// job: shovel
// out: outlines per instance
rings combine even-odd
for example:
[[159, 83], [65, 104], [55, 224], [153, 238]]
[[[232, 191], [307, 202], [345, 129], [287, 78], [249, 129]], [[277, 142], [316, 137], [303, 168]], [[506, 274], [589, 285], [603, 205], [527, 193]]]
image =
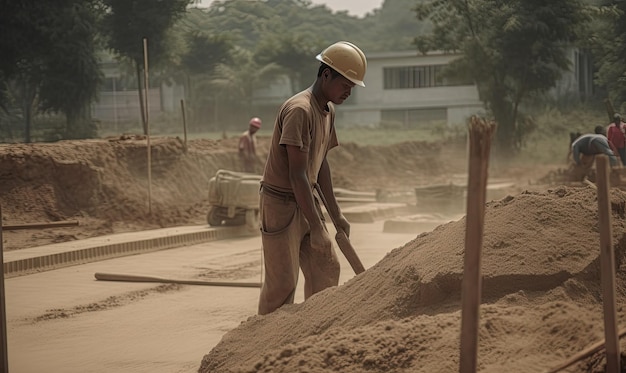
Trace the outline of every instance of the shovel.
[[[353, 270], [357, 275], [365, 271], [364, 267], [362, 263], [350, 241], [347, 235], [341, 227], [337, 223], [331, 214], [329, 212], [329, 215], [337, 232], [335, 238], [337, 244], [351, 266]], [[330, 211], [326, 200], [321, 190], [320, 186], [316, 183], [314, 186], [322, 201], [327, 210]]]

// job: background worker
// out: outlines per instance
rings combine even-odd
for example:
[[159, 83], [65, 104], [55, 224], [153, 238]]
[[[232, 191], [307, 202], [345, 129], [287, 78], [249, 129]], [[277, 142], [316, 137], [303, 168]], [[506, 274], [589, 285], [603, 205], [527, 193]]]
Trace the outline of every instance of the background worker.
[[312, 86], [288, 99], [280, 108], [275, 123], [267, 161], [261, 183], [260, 207], [261, 227], [265, 274], [259, 301], [258, 314], [269, 314], [283, 305], [293, 303], [300, 269], [305, 277], [304, 292], [305, 299], [326, 288], [338, 285], [340, 266], [317, 199], [313, 196], [314, 184], [319, 184], [328, 204], [326, 209], [346, 234], [350, 234], [350, 225], [341, 212], [334, 195], [330, 169], [326, 156], [329, 150], [338, 145], [334, 122], [335, 116], [335, 105], [341, 105], [350, 95], [355, 84], [364, 87], [363, 79], [367, 68], [366, 57], [358, 47], [350, 43], [341, 41], [329, 46], [315, 58], [321, 62], [316, 79]]
[[[594, 128], [594, 130], [595, 134], [599, 134], [605, 136], [606, 138], [606, 128], [600, 125], [599, 125]], [[617, 157], [618, 153], [619, 155], [618, 150], [613, 143], [609, 140], [608, 139], [608, 144], [610, 148]]]
[[[608, 138], [601, 134], [587, 134], [579, 137], [572, 143], [571, 147], [573, 159], [576, 165], [587, 169], [591, 167], [593, 163], [594, 156], [598, 154], [603, 154], [608, 155], [611, 167], [619, 167], [621, 164], [610, 147]], [[580, 155], [589, 156], [584, 159]]]
[[622, 122], [620, 114], [615, 113], [614, 116], [614, 121], [608, 125], [607, 130], [607, 136], [608, 140], [614, 144], [619, 154], [614, 154], [620, 158], [622, 165], [626, 165], [626, 137], [625, 132], [626, 128], [626, 124]]
[[255, 134], [261, 127], [262, 123], [261, 119], [257, 117], [250, 118], [248, 129], [241, 134], [238, 146], [240, 159], [242, 164], [242, 167], [245, 172], [254, 173], [258, 162], [258, 159], [256, 154], [257, 140]]

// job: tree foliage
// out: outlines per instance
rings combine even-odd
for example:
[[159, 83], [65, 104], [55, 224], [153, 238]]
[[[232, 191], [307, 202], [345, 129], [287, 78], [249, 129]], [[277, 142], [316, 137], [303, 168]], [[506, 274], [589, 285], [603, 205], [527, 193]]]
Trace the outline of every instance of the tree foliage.
[[623, 112], [626, 108], [626, 56], [626, 24], [624, 21], [624, 15], [626, 15], [626, 1], [621, 0], [619, 1], [608, 1], [601, 5], [598, 12], [595, 14], [596, 20], [593, 24], [593, 32], [588, 45], [594, 53], [597, 70], [596, 77], [596, 83], [606, 88], [610, 100], [615, 108]]
[[542, 0], [434, 0], [419, 4], [416, 8], [418, 19], [431, 21], [433, 26], [432, 33], [416, 37], [415, 44], [421, 52], [437, 50], [461, 52], [461, 56], [449, 66], [449, 72], [470, 77], [478, 88], [479, 96], [498, 124], [496, 146], [503, 150], [519, 149], [526, 134], [520, 106], [529, 96], [546, 91], [553, 87], [563, 71], [570, 68], [565, 51], [576, 41], [578, 30], [587, 19], [584, 4], [575, 0], [555, 0], [547, 2]]
[[370, 51], [396, 51], [411, 50], [415, 48], [413, 41], [416, 36], [430, 31], [430, 22], [426, 20], [418, 20], [416, 15], [413, 10], [419, 0], [385, 0], [380, 8], [369, 14], [359, 22], [360, 33], [354, 35], [355, 41], [360, 45], [362, 45]]
[[[334, 15], [326, 6], [313, 6], [310, 1], [300, 0], [289, 1], [279, 0], [257, 1], [229, 0], [215, 2], [205, 11], [191, 9], [181, 21], [185, 33], [194, 35], [186, 37], [188, 49], [183, 58], [183, 66], [190, 71], [192, 77], [187, 84], [187, 91], [190, 96], [192, 116], [198, 121], [200, 117], [210, 118], [207, 108], [214, 108], [212, 115], [216, 118], [218, 110], [253, 114], [252, 101], [253, 92], [267, 84], [280, 73], [288, 75], [293, 92], [304, 88], [312, 82], [317, 66], [314, 56], [330, 43], [349, 37], [350, 24], [357, 25], [357, 19], [343, 14]], [[216, 42], [212, 45], [206, 44], [203, 52], [197, 48], [200, 37]], [[241, 105], [240, 110], [235, 109], [235, 105]], [[214, 100], [221, 101], [218, 106]]]
[[82, 138], [94, 135], [94, 128], [89, 119], [89, 104], [95, 99], [101, 76], [96, 56], [97, 44], [97, 23], [101, 10], [98, 1], [60, 0], [53, 3], [25, 1], [4, 1], [0, 15], [0, 21], [3, 31], [0, 40], [0, 76], [3, 88], [0, 103], [7, 114], [10, 107], [17, 107], [24, 124], [24, 141], [31, 142], [32, 119], [35, 114], [49, 112], [66, 114], [66, 127], [61, 136], [65, 138]]
[[257, 89], [267, 85], [275, 78], [280, 71], [279, 67], [275, 64], [271, 63], [265, 64], [260, 64], [255, 60], [252, 52], [242, 48], [237, 48], [233, 54], [233, 64], [219, 64], [216, 68], [216, 73], [214, 78], [210, 83], [211, 87], [223, 98], [230, 98], [244, 103], [243, 109], [247, 112], [247, 116], [252, 116], [252, 102], [253, 92]]
[[200, 32], [188, 31], [185, 38], [187, 48], [186, 52], [182, 55], [181, 66], [186, 75], [185, 83], [189, 117], [190, 122], [195, 125], [199, 124], [202, 113], [211, 104], [210, 100], [215, 99], [216, 95], [210, 83], [214, 77], [215, 72], [217, 67], [221, 65], [230, 65], [233, 61], [232, 53], [234, 46], [228, 35], [208, 35]]
[[273, 63], [281, 67], [283, 73], [288, 76], [291, 84], [291, 93], [294, 94], [310, 85], [314, 79], [316, 68], [319, 64], [313, 57], [322, 50], [326, 46], [320, 41], [301, 35], [284, 32], [285, 33], [268, 33], [258, 44], [256, 48], [256, 60], [263, 64], [268, 64]]
[[0, 56], [0, 130], [8, 130], [6, 117], [21, 118], [29, 142], [32, 117], [47, 113], [64, 113], [67, 123], [60, 137], [85, 137], [94, 132], [88, 118], [88, 105], [95, 100], [101, 76], [96, 56], [98, 31], [107, 49], [116, 53], [124, 64], [134, 65], [131, 72], [122, 74], [125, 81], [137, 84], [141, 95], [143, 60], [142, 39], [147, 37], [151, 86], [162, 81], [184, 84], [188, 106], [201, 120], [218, 109], [217, 100], [230, 102], [230, 111], [251, 111], [252, 93], [272, 81], [277, 71], [288, 76], [293, 94], [313, 81], [317, 66], [314, 56], [327, 46], [339, 40], [353, 41], [366, 53], [417, 49], [421, 51], [456, 51], [462, 56], [451, 64], [448, 73], [476, 83], [480, 98], [499, 123], [497, 146], [508, 149], [519, 147], [528, 129], [521, 110], [526, 99], [552, 88], [563, 70], [569, 68], [565, 50], [579, 36], [578, 27], [588, 19], [581, 1], [607, 3], [603, 11], [593, 14], [595, 19], [591, 42], [587, 45], [594, 53], [597, 66], [596, 82], [606, 88], [617, 107], [626, 99], [626, 69], [622, 63], [626, 57], [626, 24], [619, 19], [626, 13], [626, 1], [619, 0], [384, 0], [381, 7], [361, 18], [304, 0], [215, 0], [208, 9], [189, 8], [190, 0], [60, 0], [53, 2], [36, 2], [24, 0], [0, 0]]
[[103, 21], [103, 31], [107, 38], [107, 45], [116, 53], [133, 61], [136, 67], [140, 108], [145, 134], [147, 133], [147, 128], [141, 82], [141, 73], [144, 68], [144, 55], [143, 40], [147, 39], [148, 68], [157, 67], [163, 68], [168, 62], [175, 58], [173, 51], [170, 31], [174, 24], [184, 13], [192, 0], [103, 0], [108, 9]]
[[107, 38], [107, 45], [119, 55], [129, 58], [143, 68], [143, 39], [147, 38], [149, 43], [148, 56], [150, 66], [157, 67], [172, 58], [169, 42], [170, 36], [168, 32], [178, 18], [185, 12], [190, 0], [104, 0], [105, 5], [109, 8], [103, 20], [103, 31]]

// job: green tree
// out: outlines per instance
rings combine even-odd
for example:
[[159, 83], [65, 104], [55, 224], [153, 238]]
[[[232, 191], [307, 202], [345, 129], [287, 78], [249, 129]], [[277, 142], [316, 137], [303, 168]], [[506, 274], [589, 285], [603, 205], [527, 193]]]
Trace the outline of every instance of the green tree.
[[267, 64], [274, 63], [280, 67], [283, 73], [289, 77], [292, 94], [298, 92], [311, 84], [319, 62], [314, 57], [327, 45], [320, 41], [304, 35], [297, 35], [286, 32], [275, 34], [276, 33], [268, 34], [261, 40], [257, 46], [254, 58], [262, 64]]
[[601, 86], [606, 88], [610, 100], [614, 108], [620, 111], [626, 110], [626, 63], [626, 24], [623, 17], [626, 13], [626, 1], [609, 1], [602, 5], [597, 15], [597, 22], [594, 22], [593, 35], [589, 43], [589, 47], [593, 52], [595, 59], [595, 64], [597, 69], [596, 76], [596, 83]]
[[429, 31], [429, 23], [425, 21], [418, 21], [414, 11], [416, 0], [384, 0], [380, 9], [375, 9], [373, 13], [366, 15], [364, 19], [359, 22], [359, 27], [363, 32], [355, 36], [354, 42], [366, 49], [373, 51], [401, 51], [414, 49], [413, 41], [416, 35], [420, 35]]
[[24, 122], [24, 140], [30, 143], [33, 118], [37, 113], [52, 112], [66, 114], [66, 128], [61, 137], [68, 138], [80, 138], [92, 136], [96, 131], [89, 119], [89, 105], [95, 98], [101, 77], [96, 56], [97, 42], [97, 23], [101, 10], [98, 1], [60, 0], [54, 3], [25, 1], [3, 1], [0, 23], [3, 29], [3, 36], [0, 40], [0, 53], [3, 57], [0, 63], [0, 75], [2, 79], [0, 99], [5, 113], [9, 113], [9, 106], [18, 106]]
[[328, 7], [321, 5], [314, 6], [310, 0], [273, 0], [259, 1], [237, 0], [227, 0], [225, 1], [214, 1], [206, 13], [206, 15], [210, 21], [205, 23], [206, 31], [212, 34], [228, 32], [236, 44], [248, 50], [255, 50], [257, 45], [261, 40], [266, 38], [266, 34], [280, 34], [303, 35], [315, 42], [320, 41], [322, 45], [329, 45], [339, 40], [353, 40], [361, 35], [365, 29], [357, 17], [350, 16], [343, 12], [333, 14]]
[[103, 29], [108, 41], [108, 46], [118, 54], [131, 60], [136, 68], [140, 109], [143, 125], [144, 135], [148, 132], [146, 120], [142, 87], [142, 73], [144, 66], [143, 39], [148, 39], [148, 69], [161, 68], [175, 58], [175, 45], [172, 41], [172, 35], [168, 33], [174, 24], [185, 12], [187, 6], [193, 1], [189, 0], [161, 0], [157, 1], [151, 0], [103, 0], [108, 9], [103, 21]]
[[434, 0], [418, 4], [416, 10], [419, 20], [431, 20], [433, 27], [431, 34], [416, 37], [415, 44], [421, 52], [439, 50], [460, 52], [461, 56], [449, 65], [448, 73], [469, 78], [476, 84], [481, 99], [498, 124], [496, 136], [496, 148], [503, 150], [502, 154], [514, 152], [520, 148], [527, 133], [519, 106], [532, 95], [544, 92], [555, 86], [563, 71], [570, 67], [565, 52], [576, 39], [580, 27], [588, 19], [584, 4], [576, 0], [513, 0], [509, 1], [491, 0]]
[[242, 112], [248, 117], [254, 114], [252, 104], [253, 94], [255, 90], [266, 86], [282, 72], [282, 69], [277, 65], [273, 63], [265, 64], [260, 64], [255, 61], [253, 52], [242, 48], [236, 48], [233, 54], [233, 62], [229, 64], [219, 64], [216, 68], [214, 79], [210, 83], [212, 90], [220, 93], [220, 97], [244, 103]]
[[210, 98], [216, 96], [211, 83], [216, 69], [220, 64], [227, 65], [232, 61], [231, 52], [234, 47], [228, 35], [209, 35], [196, 31], [194, 32], [188, 32], [186, 36], [187, 50], [182, 56], [181, 61], [181, 66], [186, 73], [185, 85], [191, 123], [198, 124], [203, 113], [208, 108], [214, 106], [209, 102]]

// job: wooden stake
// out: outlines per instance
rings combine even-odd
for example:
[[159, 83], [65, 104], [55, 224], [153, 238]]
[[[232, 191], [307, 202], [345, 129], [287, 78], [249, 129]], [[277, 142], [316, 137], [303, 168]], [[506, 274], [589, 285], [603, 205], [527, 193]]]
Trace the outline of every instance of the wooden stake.
[[604, 101], [605, 105], [609, 120], [609, 122], [613, 122], [614, 121], [614, 117], [615, 111], [612, 105], [610, 100], [607, 97]]
[[[6, 308], [5, 303], [4, 269], [2, 227], [0, 224], [0, 260], [2, 264], [0, 268], [0, 336], [1, 340], [0, 342], [2, 350], [0, 354], [0, 368], [2, 373], [8, 373], [8, 359], [7, 336]], [[0, 208], [0, 223], [2, 222], [2, 216], [1, 205]]]
[[[545, 372], [548, 373], [556, 373], [570, 366], [579, 361], [592, 355], [597, 352], [601, 351], [605, 346], [605, 341], [604, 339], [591, 345], [580, 351], [562, 363]], [[619, 338], [623, 337], [626, 333], [626, 328], [619, 330]]]
[[144, 99], [145, 103], [144, 107], [145, 113], [146, 139], [147, 139], [147, 157], [148, 191], [148, 211], [150, 215], [152, 211], [151, 206], [151, 198], [152, 192], [151, 183], [151, 149], [150, 136], [148, 96], [148, 91], [149, 85], [148, 78], [149, 80], [148, 69], [148, 50], [147, 39], [143, 37], [143, 45], [144, 67], [144, 84], [145, 94]]
[[484, 217], [490, 148], [492, 136], [495, 130], [495, 123], [489, 123], [475, 116], [471, 118], [469, 129], [469, 171], [467, 201], [465, 248], [463, 280], [462, 281], [462, 307], [460, 365], [459, 372], [464, 373], [476, 372], [477, 366], [477, 352], [479, 325], [479, 308], [481, 300], [481, 252], [483, 236]]
[[603, 155], [597, 155], [596, 160], [598, 213], [599, 219], [601, 266], [601, 280], [603, 301], [607, 367], [606, 373], [616, 373], [620, 372], [620, 351], [617, 324], [615, 297], [615, 264], [612, 240], [612, 230], [611, 213], [609, 193], [609, 165], [607, 156]]
[[76, 226], [80, 225], [78, 221], [56, 221], [58, 222], [38, 223], [30, 223], [7, 225], [2, 225], [3, 230], [11, 230], [34, 229], [41, 229], [63, 227]]
[[182, 116], [183, 121], [184, 141], [184, 147], [185, 153], [187, 150], [187, 128], [186, 117], [184, 101], [183, 99], [180, 100]]

